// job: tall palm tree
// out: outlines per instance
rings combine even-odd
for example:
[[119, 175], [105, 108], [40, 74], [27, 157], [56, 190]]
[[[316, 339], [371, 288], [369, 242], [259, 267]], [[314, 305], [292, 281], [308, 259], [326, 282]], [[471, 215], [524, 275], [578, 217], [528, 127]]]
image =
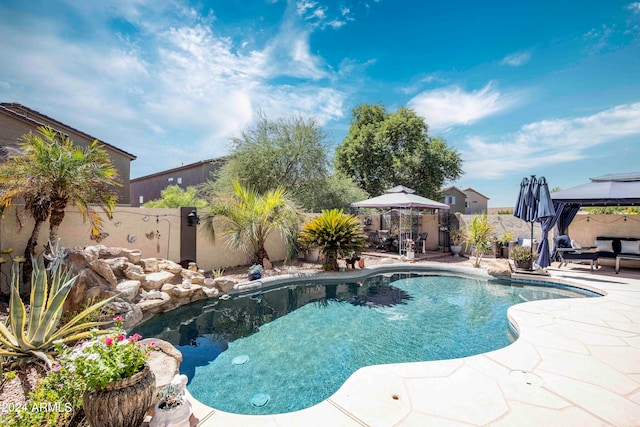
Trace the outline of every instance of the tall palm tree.
[[21, 152], [8, 158], [0, 167], [0, 207], [7, 207], [17, 199], [24, 199], [26, 209], [36, 222], [25, 251], [26, 262], [22, 273], [25, 283], [30, 279], [32, 267], [32, 258], [40, 229], [45, 222], [49, 219], [49, 240], [54, 243], [57, 239], [58, 229], [64, 218], [66, 207], [70, 204], [77, 206], [85, 221], [89, 221], [92, 235], [99, 235], [101, 228], [101, 218], [91, 204], [98, 204], [110, 218], [117, 201], [117, 196], [113, 188], [120, 185], [117, 181], [117, 171], [105, 149], [96, 141], [86, 147], [78, 147], [67, 137], [47, 127], [40, 127], [37, 134], [29, 133], [23, 136], [20, 144]]
[[214, 220], [219, 217], [226, 239], [226, 243], [230, 248], [244, 252], [251, 255], [251, 262], [255, 264], [262, 264], [263, 259], [270, 259], [264, 245], [269, 234], [276, 230], [280, 232], [289, 249], [295, 244], [298, 226], [303, 218], [301, 211], [289, 198], [282, 186], [260, 195], [252, 189], [243, 187], [238, 181], [233, 181], [233, 193], [217, 193], [211, 201], [212, 208], [204, 215], [204, 226], [215, 240]]

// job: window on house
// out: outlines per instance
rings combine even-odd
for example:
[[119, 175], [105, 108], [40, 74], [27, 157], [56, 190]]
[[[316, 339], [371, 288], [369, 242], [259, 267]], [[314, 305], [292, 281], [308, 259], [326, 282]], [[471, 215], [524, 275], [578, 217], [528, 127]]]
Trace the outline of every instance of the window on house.
[[174, 178], [173, 177], [169, 177], [168, 180], [168, 182], [173, 182], [174, 180]]
[[465, 202], [465, 207], [467, 208], [471, 207], [470, 206], [469, 202]]
[[144, 196], [139, 196], [139, 204], [143, 204], [144, 202]]
[[445, 199], [445, 204], [452, 205], [454, 205], [456, 202], [456, 197], [454, 196], [446, 196]]
[[177, 184], [182, 184], [182, 179], [183, 178], [179, 177], [177, 179]]

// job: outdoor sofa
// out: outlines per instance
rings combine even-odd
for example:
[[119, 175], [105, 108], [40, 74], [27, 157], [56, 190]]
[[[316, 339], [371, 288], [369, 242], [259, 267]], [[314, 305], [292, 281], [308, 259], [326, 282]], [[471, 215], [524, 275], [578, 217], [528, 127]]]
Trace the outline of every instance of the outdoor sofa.
[[592, 248], [583, 248], [576, 242], [572, 240], [566, 235], [560, 235], [555, 238], [556, 253], [560, 261], [559, 269], [570, 262], [589, 262], [592, 273], [595, 268], [599, 268], [599, 254], [597, 251], [589, 250]]
[[640, 238], [635, 238], [629, 237], [625, 238], [621, 237], [614, 237], [598, 236], [595, 241], [598, 258], [615, 260], [615, 268], [616, 274], [619, 273], [620, 261], [624, 259], [627, 260], [636, 260], [640, 261]]

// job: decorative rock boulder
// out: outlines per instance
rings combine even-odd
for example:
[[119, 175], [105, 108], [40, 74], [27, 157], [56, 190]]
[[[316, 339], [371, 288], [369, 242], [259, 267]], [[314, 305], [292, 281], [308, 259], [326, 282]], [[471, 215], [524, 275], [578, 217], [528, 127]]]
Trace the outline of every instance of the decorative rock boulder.
[[148, 291], [161, 289], [162, 285], [169, 282], [174, 279], [175, 275], [167, 271], [160, 271], [148, 274], [147, 273], [145, 280], [141, 284], [143, 288]]
[[97, 273], [102, 277], [114, 288], [117, 286], [117, 279], [110, 266], [105, 259], [97, 259], [89, 264], [90, 268]]
[[145, 273], [154, 272], [159, 272], [160, 270], [160, 263], [161, 259], [155, 258], [144, 258], [146, 259], [141, 259], [140, 264], [143, 268]]
[[231, 291], [233, 288], [235, 284], [236, 283], [232, 280], [221, 278], [217, 278], [215, 279], [214, 280], [214, 286], [223, 293], [227, 293]]
[[139, 289], [142, 283], [138, 280], [126, 280], [119, 283], [116, 288], [121, 294], [121, 296], [130, 300], [134, 300], [138, 294]]
[[123, 270], [124, 275], [127, 279], [131, 280], [135, 280], [144, 281], [146, 277], [144, 270], [141, 266], [130, 263], [125, 263]]

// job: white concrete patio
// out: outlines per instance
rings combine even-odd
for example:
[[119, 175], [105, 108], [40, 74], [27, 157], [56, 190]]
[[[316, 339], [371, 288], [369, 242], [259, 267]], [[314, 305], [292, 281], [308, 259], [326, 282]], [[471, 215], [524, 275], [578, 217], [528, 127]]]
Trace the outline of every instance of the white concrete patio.
[[[337, 392], [324, 402], [307, 409], [292, 413], [264, 416], [248, 416], [231, 414], [213, 409], [194, 401], [194, 412], [201, 426], [482, 426], [536, 426], [547, 425], [570, 426], [640, 426], [640, 271], [626, 269], [616, 276], [612, 267], [604, 267], [592, 273], [582, 265], [562, 269], [550, 268], [551, 280], [595, 290], [607, 295], [603, 297], [538, 301], [517, 305], [509, 309], [510, 320], [519, 329], [520, 337], [513, 345], [488, 353], [454, 360], [371, 366], [356, 371]], [[449, 268], [437, 263], [420, 264], [438, 269]]]

